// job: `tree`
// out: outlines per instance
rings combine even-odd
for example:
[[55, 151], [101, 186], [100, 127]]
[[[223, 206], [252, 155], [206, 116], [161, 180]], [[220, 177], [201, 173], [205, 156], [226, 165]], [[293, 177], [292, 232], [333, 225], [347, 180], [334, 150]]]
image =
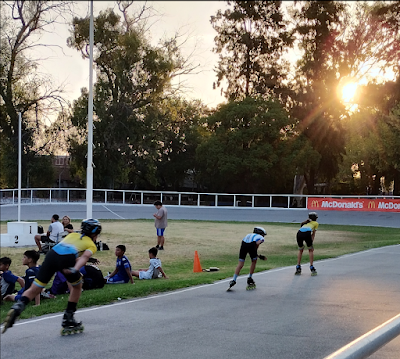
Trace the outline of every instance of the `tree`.
[[310, 1], [301, 3], [299, 8], [292, 8], [291, 15], [296, 25], [293, 31], [299, 46], [303, 53], [301, 58], [296, 65], [296, 77], [293, 86], [294, 93], [291, 112], [292, 116], [299, 119], [298, 129], [308, 140], [313, 149], [319, 153], [320, 157], [319, 163], [305, 170], [308, 194], [314, 193], [314, 185], [317, 179], [321, 181], [329, 181], [334, 178], [339, 169], [338, 165], [345, 151], [344, 144], [343, 128], [340, 120], [346, 114], [344, 107], [335, 95], [335, 90], [339, 84], [338, 67], [341, 63], [339, 42], [336, 40], [340, 34], [342, 21], [346, 8], [343, 3], [332, 1]]
[[[147, 35], [138, 15], [135, 20], [128, 14], [127, 7], [123, 7], [121, 16], [110, 9], [100, 13], [94, 20], [94, 62], [96, 67], [97, 81], [94, 87], [94, 150], [93, 155], [95, 167], [94, 176], [94, 187], [109, 188], [120, 188], [127, 185], [134, 187], [138, 185], [158, 186], [156, 171], [158, 166], [153, 162], [160, 147], [155, 141], [155, 135], [151, 130], [158, 129], [149, 113], [156, 111], [157, 103], [162, 104], [167, 93], [172, 91], [171, 80], [176, 74], [187, 70], [187, 64], [179, 52], [177, 38], [167, 39], [161, 46], [151, 46], [146, 39]], [[74, 104], [71, 121], [80, 136], [71, 138], [70, 147], [74, 172], [84, 175], [86, 166], [85, 155], [86, 139], [87, 89]], [[74, 18], [72, 35], [68, 40], [68, 45], [80, 51], [84, 58], [88, 57], [89, 29], [89, 18]]]
[[222, 106], [213, 114], [206, 119], [206, 124], [209, 130], [209, 134], [197, 148], [196, 153], [199, 180], [209, 191], [215, 191], [237, 193], [269, 193], [290, 192], [293, 184], [293, 178], [296, 172], [296, 166], [306, 162], [310, 149], [298, 135], [293, 130], [293, 122], [279, 104], [270, 100], [255, 99], [247, 96], [243, 101], [232, 101]]
[[170, 97], [148, 108], [146, 116], [152, 119], [152, 127], [150, 131], [153, 135], [154, 152], [155, 156], [154, 160], [146, 164], [148, 166], [152, 164], [156, 167], [155, 174], [158, 183], [157, 188], [162, 189], [183, 190], [185, 180], [188, 176], [188, 172], [196, 174], [196, 149], [202, 140], [200, 123], [202, 119], [208, 111], [200, 101], [190, 101], [184, 100], [178, 97]]
[[223, 80], [227, 80], [227, 87], [224, 95], [231, 100], [239, 100], [249, 96], [278, 94], [282, 93], [282, 83], [287, 72], [285, 68], [286, 64], [282, 59], [283, 50], [293, 42], [285, 27], [281, 6], [282, 1], [228, 1], [228, 5], [232, 7], [228, 9], [223, 13], [219, 10], [216, 15], [211, 17], [211, 24], [218, 34], [215, 38], [215, 46], [214, 51], [220, 55], [217, 70], [217, 87], [221, 86]]
[[[1, 163], [0, 180], [2, 187], [15, 187], [17, 183], [18, 153], [18, 112], [22, 112], [22, 140], [23, 154], [22, 158], [23, 180], [28, 185], [50, 185], [52, 181], [50, 166], [51, 162], [40, 159], [39, 154], [45, 154], [41, 146], [40, 137], [45, 127], [44, 120], [49, 113], [62, 105], [61, 88], [53, 86], [51, 81], [37, 72], [37, 67], [40, 60], [32, 59], [29, 53], [33, 48], [47, 45], [42, 44], [37, 40], [39, 35], [68, 13], [71, 2], [65, 1], [55, 2], [43, 1], [1, 1], [1, 20], [2, 30], [0, 36], [1, 45], [0, 56], [0, 118]], [[48, 173], [48, 177], [43, 176], [43, 172]], [[34, 178], [41, 178], [36, 182]]]

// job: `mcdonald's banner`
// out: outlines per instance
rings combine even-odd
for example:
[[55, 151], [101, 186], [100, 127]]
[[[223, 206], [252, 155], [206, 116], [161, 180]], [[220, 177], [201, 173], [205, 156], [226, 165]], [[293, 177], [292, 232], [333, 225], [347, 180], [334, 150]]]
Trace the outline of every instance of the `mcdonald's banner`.
[[308, 197], [308, 210], [326, 210], [349, 211], [368, 211], [391, 212], [400, 212], [400, 199], [379, 199], [353, 198], [340, 199], [334, 198], [326, 198]]

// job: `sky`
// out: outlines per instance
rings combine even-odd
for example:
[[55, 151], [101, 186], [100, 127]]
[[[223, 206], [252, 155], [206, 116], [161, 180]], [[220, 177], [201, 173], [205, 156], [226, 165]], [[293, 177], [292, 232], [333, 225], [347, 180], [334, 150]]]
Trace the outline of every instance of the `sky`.
[[[213, 70], [218, 60], [218, 55], [212, 52], [216, 33], [210, 23], [210, 17], [216, 14], [219, 9], [226, 9], [226, 1], [148, 1], [146, 5], [151, 5], [159, 15], [151, 19], [151, 43], [156, 44], [161, 37], [172, 36], [177, 30], [188, 35], [188, 40], [182, 49], [183, 54], [189, 54], [193, 52], [193, 64], [199, 64], [200, 73], [186, 76], [183, 80], [188, 88], [183, 95], [191, 99], [199, 99], [212, 108], [225, 101], [220, 89], [212, 90], [213, 83], [216, 79], [216, 75]], [[72, 101], [80, 96], [81, 87], [88, 87], [89, 81], [89, 59], [83, 59], [79, 51], [67, 47], [66, 40], [70, 34], [68, 25], [58, 23], [50, 33], [44, 33], [41, 38], [41, 43], [57, 45], [63, 48], [53, 47], [40, 48], [34, 56], [41, 59], [39, 71], [52, 77], [54, 84], [64, 84], [66, 100]], [[93, 8], [94, 16], [97, 16], [100, 11], [110, 7], [119, 12], [118, 7], [114, 1], [93, 1]], [[80, 1], [74, 8], [78, 15], [83, 17], [90, 13], [89, 1]], [[144, 2], [134, 2], [133, 7], [137, 4], [144, 4]]]
[[[199, 64], [200, 72], [181, 78], [187, 87], [183, 95], [190, 99], [200, 99], [203, 103], [212, 108], [225, 101], [220, 88], [213, 90], [213, 84], [216, 80], [216, 74], [214, 70], [218, 61], [218, 55], [212, 52], [214, 45], [214, 38], [217, 34], [210, 24], [210, 17], [216, 14], [219, 9], [224, 10], [228, 7], [225, 1], [147, 1], [147, 6], [152, 6], [157, 15], [151, 19], [150, 40], [153, 45], [157, 44], [158, 40], [166, 36], [173, 36], [177, 31], [189, 35], [188, 40], [181, 49], [183, 54], [187, 55], [193, 52], [193, 64]], [[57, 45], [60, 47], [41, 47], [34, 56], [39, 59], [39, 71], [51, 76], [55, 85], [63, 84], [65, 90], [64, 97], [71, 102], [79, 97], [82, 87], [88, 87], [89, 81], [89, 60], [81, 57], [80, 52], [67, 47], [66, 40], [70, 36], [68, 24], [58, 24], [50, 31], [42, 35], [41, 43]], [[94, 1], [94, 16], [97, 16], [99, 12], [110, 7], [119, 12], [118, 7], [115, 1]], [[74, 9], [77, 16], [86, 17], [90, 12], [90, 1], [78, 1]], [[144, 4], [144, 1], [135, 1], [132, 7], [134, 9]], [[294, 58], [299, 55], [292, 49], [289, 57]], [[284, 5], [292, 3], [288, 2]]]

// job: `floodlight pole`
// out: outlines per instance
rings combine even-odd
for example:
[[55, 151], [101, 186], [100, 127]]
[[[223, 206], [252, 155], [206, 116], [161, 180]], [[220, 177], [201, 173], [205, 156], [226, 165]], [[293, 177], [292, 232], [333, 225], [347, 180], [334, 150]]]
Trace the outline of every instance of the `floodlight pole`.
[[87, 165], [87, 173], [86, 196], [86, 203], [87, 205], [86, 218], [92, 218], [93, 187], [93, 45], [94, 41], [93, 16], [93, 0], [91, 0], [90, 3], [90, 50], [89, 73], [89, 89], [88, 112], [88, 142]]
[[18, 151], [18, 222], [20, 222], [21, 218], [21, 188], [22, 160], [22, 116], [21, 112], [18, 113], [19, 121], [19, 130]]

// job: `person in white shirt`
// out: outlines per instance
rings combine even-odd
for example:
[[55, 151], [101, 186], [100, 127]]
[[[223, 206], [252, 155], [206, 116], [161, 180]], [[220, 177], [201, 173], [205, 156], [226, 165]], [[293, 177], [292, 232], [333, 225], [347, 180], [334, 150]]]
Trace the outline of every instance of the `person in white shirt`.
[[161, 261], [160, 259], [156, 257], [158, 252], [158, 248], [153, 247], [148, 250], [150, 251], [149, 252], [150, 264], [148, 269], [140, 269], [136, 271], [132, 271], [132, 275], [139, 278], [140, 279], [153, 279], [158, 278], [158, 273], [161, 273], [163, 278], [167, 279], [168, 278], [163, 270], [161, 266]]
[[39, 253], [44, 253], [42, 249], [42, 247], [41, 243], [58, 243], [61, 239], [61, 233], [64, 232], [64, 228], [63, 224], [59, 221], [59, 216], [55, 213], [51, 218], [51, 224], [50, 224], [46, 235], [37, 234], [34, 238], [39, 250]]

